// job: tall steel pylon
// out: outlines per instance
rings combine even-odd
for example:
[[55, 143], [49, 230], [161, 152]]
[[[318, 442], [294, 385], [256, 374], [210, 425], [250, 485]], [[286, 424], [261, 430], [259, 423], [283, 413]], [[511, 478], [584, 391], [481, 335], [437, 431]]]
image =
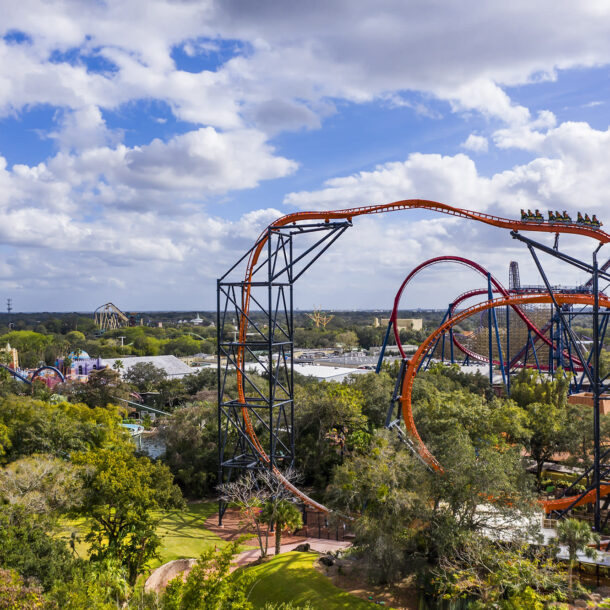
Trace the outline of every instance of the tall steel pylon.
[[[268, 238], [265, 253], [253, 271], [251, 279], [245, 277], [247, 265], [260, 240], [217, 281], [218, 417], [219, 483], [228, 481], [244, 469], [285, 468], [294, 465], [294, 397], [293, 374], [294, 333], [293, 314], [293, 289], [295, 281], [353, 224], [348, 219], [334, 222], [317, 222], [268, 228], [262, 237]], [[235, 368], [240, 366], [245, 403], [239, 402]], [[227, 506], [220, 500], [219, 523]], [[249, 433], [246, 417], [252, 423], [256, 438]], [[243, 363], [238, 357], [238, 351], [243, 348], [245, 355]], [[247, 333], [240, 327], [247, 322]]]
[[[597, 255], [603, 243], [593, 252], [591, 264], [568, 255], [559, 251], [557, 238], [554, 249], [527, 238], [513, 230], [510, 236], [526, 244], [554, 305], [555, 314], [571, 346], [583, 367], [583, 376], [587, 381], [593, 397], [593, 416], [594, 458], [592, 467], [586, 470], [564, 493], [568, 496], [576, 484], [591, 477], [591, 483], [583, 493], [574, 496], [574, 502], [556, 516], [563, 517], [588, 493], [594, 492], [594, 530], [601, 534], [608, 522], [610, 511], [602, 521], [602, 500], [600, 491], [601, 481], [610, 475], [610, 449], [602, 453], [600, 431], [600, 397], [610, 386], [607, 382], [608, 376], [603, 379], [600, 378], [600, 356], [610, 311], [600, 312], [599, 299], [599, 278], [610, 281], [610, 275], [599, 268]], [[589, 274], [592, 279], [586, 284], [591, 287], [594, 301], [591, 314], [592, 320], [592, 343], [590, 355], [586, 359], [581, 345], [574, 333], [568, 318], [569, 314], [560, 307], [555, 299], [555, 294], [537, 254], [537, 249]], [[606, 510], [610, 500], [607, 496], [604, 502]]]

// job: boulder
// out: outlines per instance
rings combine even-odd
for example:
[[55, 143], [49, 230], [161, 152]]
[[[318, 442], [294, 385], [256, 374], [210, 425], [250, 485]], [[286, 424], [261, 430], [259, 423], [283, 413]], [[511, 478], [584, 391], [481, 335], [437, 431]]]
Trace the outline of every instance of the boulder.
[[294, 551], [301, 552], [309, 552], [311, 547], [309, 543], [302, 543], [295, 547]]

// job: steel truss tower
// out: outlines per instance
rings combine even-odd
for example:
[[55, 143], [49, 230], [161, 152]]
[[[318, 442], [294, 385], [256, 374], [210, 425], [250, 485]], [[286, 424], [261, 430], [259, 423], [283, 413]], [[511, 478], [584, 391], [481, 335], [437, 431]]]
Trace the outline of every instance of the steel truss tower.
[[[219, 482], [227, 482], [245, 469], [286, 468], [294, 464], [294, 397], [293, 374], [294, 333], [293, 316], [293, 286], [305, 271], [352, 225], [351, 219], [333, 222], [317, 222], [268, 228], [254, 246], [217, 281], [218, 417]], [[266, 237], [267, 244], [250, 278], [246, 278], [247, 264], [261, 239]], [[245, 404], [238, 401], [236, 367], [240, 367]], [[255, 430], [257, 441], [249, 433], [244, 412]], [[219, 520], [221, 524], [226, 507], [221, 500], [219, 507]], [[245, 352], [244, 362], [239, 362], [238, 351], [241, 347]], [[246, 333], [240, 326], [245, 318], [248, 325]], [[244, 308], [249, 291], [251, 307]]]
[[[610, 281], [610, 274], [606, 273], [607, 265], [600, 269], [597, 259], [597, 254], [603, 243], [592, 254], [592, 265], [558, 251], [558, 235], [555, 241], [555, 247], [551, 248], [521, 235], [515, 231], [511, 231], [512, 237], [526, 244], [554, 305], [555, 315], [567, 336], [566, 336], [583, 367], [583, 378], [586, 378], [593, 396], [593, 420], [594, 457], [592, 466], [588, 469], [563, 492], [565, 496], [571, 495], [575, 486], [583, 481], [590, 481], [584, 492], [573, 496], [574, 500], [569, 506], [555, 515], [559, 519], [567, 514], [590, 493], [594, 499], [593, 505], [594, 517], [594, 530], [601, 534], [608, 523], [610, 516], [610, 495], [602, 500], [600, 487], [603, 480], [607, 480], [610, 473], [610, 449], [605, 448], [602, 454], [600, 431], [600, 396], [610, 388], [607, 375], [602, 379], [600, 375], [600, 357], [610, 311], [601, 312], [599, 305], [599, 279]], [[570, 313], [563, 310], [557, 303], [553, 290], [535, 250], [539, 250], [590, 274], [592, 279], [586, 284], [592, 288], [594, 302], [591, 313], [593, 333], [591, 351], [587, 359], [583, 353], [582, 348], [571, 327], [568, 317]], [[605, 517], [601, 514], [603, 510], [607, 511]]]

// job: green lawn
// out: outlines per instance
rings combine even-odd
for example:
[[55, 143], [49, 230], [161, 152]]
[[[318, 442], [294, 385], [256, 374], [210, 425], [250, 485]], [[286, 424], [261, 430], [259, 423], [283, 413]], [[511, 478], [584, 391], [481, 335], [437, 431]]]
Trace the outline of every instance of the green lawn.
[[150, 563], [150, 568], [155, 568], [171, 560], [182, 558], [197, 558], [203, 551], [211, 546], [222, 546], [227, 543], [204, 527], [205, 520], [217, 511], [218, 505], [214, 502], [202, 502], [200, 503], [189, 503], [185, 510], [168, 512], [161, 520], [157, 529], [157, 533], [163, 541], [159, 550], [160, 559]]
[[[201, 502], [199, 503], [189, 503], [184, 510], [158, 513], [161, 518], [157, 532], [161, 539], [161, 545], [158, 551], [161, 558], [151, 561], [149, 567], [153, 569], [171, 560], [182, 558], [197, 558], [206, 549], [213, 545], [220, 546], [227, 544], [215, 534], [204, 528], [205, 520], [217, 511], [217, 502]], [[82, 541], [87, 529], [85, 519], [65, 521], [65, 529], [59, 535], [69, 541], [71, 531], [76, 531], [81, 540], [75, 545], [80, 557], [87, 557], [87, 544]]]
[[278, 603], [292, 601], [294, 605], [299, 606], [309, 602], [313, 608], [326, 610], [351, 609], [370, 609], [376, 605], [356, 597], [334, 586], [330, 580], [316, 570], [313, 564], [319, 555], [312, 553], [306, 553], [288, 552], [280, 555], [263, 564], [246, 569], [250, 574], [254, 574], [254, 580], [250, 592], [249, 598], [256, 608], [263, 608], [266, 602], [274, 602]]

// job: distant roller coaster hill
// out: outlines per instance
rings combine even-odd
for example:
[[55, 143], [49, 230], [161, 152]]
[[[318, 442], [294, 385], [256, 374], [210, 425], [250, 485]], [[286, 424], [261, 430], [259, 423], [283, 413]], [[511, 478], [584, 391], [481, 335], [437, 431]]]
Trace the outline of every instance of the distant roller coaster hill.
[[113, 330], [128, 326], [137, 326], [137, 319], [135, 315], [127, 315], [111, 302], [109, 302], [97, 308], [94, 313], [94, 321], [98, 328], [99, 332], [103, 333], [110, 330]]

